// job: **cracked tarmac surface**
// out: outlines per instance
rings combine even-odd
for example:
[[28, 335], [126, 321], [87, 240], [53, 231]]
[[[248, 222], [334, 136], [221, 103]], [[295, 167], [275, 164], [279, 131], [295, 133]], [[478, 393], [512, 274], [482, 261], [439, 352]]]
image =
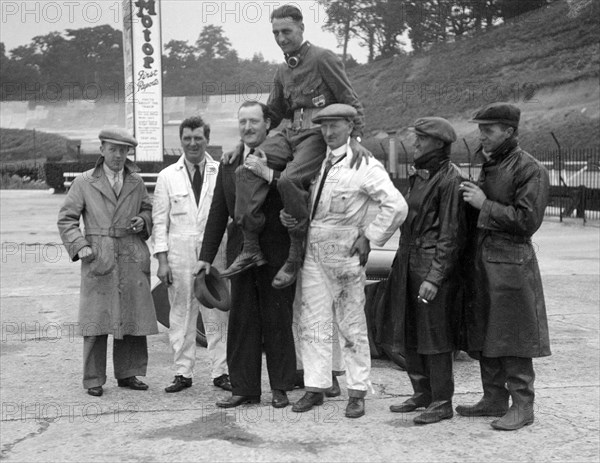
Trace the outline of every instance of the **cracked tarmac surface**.
[[[546, 221], [534, 237], [544, 281], [553, 356], [534, 360], [536, 375], [535, 423], [516, 432], [495, 432], [489, 425], [493, 418], [467, 418], [456, 415], [450, 420], [419, 428], [411, 422], [417, 413], [391, 414], [387, 408], [406, 399], [412, 392], [407, 375], [387, 359], [373, 359], [371, 379], [375, 390], [366, 397], [366, 416], [352, 421], [344, 417], [346, 401], [345, 380], [341, 378], [342, 395], [304, 414], [271, 407], [267, 376], [263, 374], [262, 403], [225, 410], [216, 408], [215, 401], [228, 394], [211, 385], [206, 350], [199, 347], [193, 387], [176, 394], [165, 394], [163, 390], [173, 379], [172, 361], [165, 327], [149, 339], [148, 392], [117, 388], [109, 361], [104, 397], [89, 397], [81, 385], [82, 339], [74, 335], [78, 307], [79, 265], [70, 263], [64, 249], [57, 245], [56, 215], [64, 197], [37, 191], [1, 191], [0, 196], [2, 259], [0, 276], [2, 336], [0, 344], [0, 459], [10, 462], [49, 461], [328, 461], [600, 461], [599, 261], [600, 229], [597, 223]], [[478, 364], [461, 352], [455, 363], [455, 405], [477, 402], [481, 394]], [[296, 390], [289, 394], [291, 402], [300, 398], [304, 391]]]

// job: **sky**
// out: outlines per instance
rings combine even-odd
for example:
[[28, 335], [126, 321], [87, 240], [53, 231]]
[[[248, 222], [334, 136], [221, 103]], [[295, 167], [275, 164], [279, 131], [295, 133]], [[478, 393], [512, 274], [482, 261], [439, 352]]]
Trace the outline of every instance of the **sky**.
[[[241, 58], [248, 59], [260, 51], [266, 60], [278, 62], [282, 60], [282, 53], [272, 37], [269, 17], [273, 9], [286, 3], [292, 3], [301, 8], [304, 16], [305, 38], [314, 44], [340, 52], [335, 35], [320, 29], [327, 19], [323, 7], [313, 0], [280, 1], [261, 1], [161, 0], [162, 28], [163, 44], [173, 39], [186, 41], [193, 45], [204, 26], [210, 24], [222, 26], [225, 34]], [[62, 32], [66, 29], [77, 29], [108, 24], [114, 28], [122, 30], [122, 0], [79, 1], [75, 0], [17, 0], [1, 0], [0, 41], [5, 43], [7, 52], [18, 46], [29, 44], [34, 36], [47, 34], [56, 31]], [[355, 40], [350, 43], [349, 52], [358, 62], [366, 63], [368, 51]]]

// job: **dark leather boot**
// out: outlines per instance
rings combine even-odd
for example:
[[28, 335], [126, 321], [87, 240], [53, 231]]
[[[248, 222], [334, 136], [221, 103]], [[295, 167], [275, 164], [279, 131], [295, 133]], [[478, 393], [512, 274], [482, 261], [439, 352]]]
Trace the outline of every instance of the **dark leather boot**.
[[325, 396], [329, 398], [341, 396], [341, 390], [336, 376], [332, 374], [332, 386], [324, 392]]
[[293, 284], [302, 265], [304, 254], [304, 249], [303, 240], [299, 239], [295, 237], [291, 237], [291, 241], [289, 254], [285, 263], [275, 276], [272, 282], [272, 286], [276, 289], [281, 289], [289, 286]]
[[365, 399], [357, 397], [349, 397], [348, 403], [345, 412], [345, 416], [349, 418], [358, 418], [364, 416], [365, 412]]
[[432, 402], [423, 413], [414, 418], [415, 424], [432, 424], [453, 417], [452, 400], [454, 389], [452, 352], [427, 355], [424, 356], [429, 376], [431, 391]]
[[452, 404], [451, 401], [435, 401], [430, 404], [425, 411], [417, 416], [413, 419], [414, 423], [419, 425], [430, 424], [436, 423], [443, 420], [452, 418], [453, 416]]
[[491, 358], [482, 356], [480, 360], [480, 367], [482, 383], [484, 394], [482, 399], [476, 404], [469, 406], [458, 405], [456, 408], [457, 413], [463, 416], [473, 417], [476, 416], [492, 416], [499, 417], [504, 415], [508, 409], [508, 403], [509, 393], [505, 386], [506, 380], [506, 374], [503, 367], [500, 358]]
[[504, 416], [492, 422], [491, 425], [494, 429], [503, 430], [516, 430], [533, 423], [534, 419], [534, 385], [535, 375], [531, 358], [511, 357], [503, 357], [502, 360], [507, 376], [507, 385], [512, 401], [511, 406]]
[[230, 277], [256, 266], [260, 266], [266, 264], [266, 260], [260, 248], [258, 237], [258, 234], [248, 232], [244, 232], [244, 238], [242, 251], [225, 271], [221, 272], [221, 276], [229, 278]]
[[428, 376], [427, 369], [424, 356], [421, 355], [414, 351], [407, 349], [405, 353], [406, 370], [412, 385], [414, 393], [409, 399], [400, 404], [390, 406], [390, 411], [397, 413], [404, 413], [411, 412], [421, 407], [427, 408], [432, 400], [431, 393], [430, 380]]
[[292, 406], [292, 411], [300, 413], [305, 412], [311, 410], [315, 406], [323, 404], [324, 398], [324, 394], [320, 392], [311, 392], [309, 391]]

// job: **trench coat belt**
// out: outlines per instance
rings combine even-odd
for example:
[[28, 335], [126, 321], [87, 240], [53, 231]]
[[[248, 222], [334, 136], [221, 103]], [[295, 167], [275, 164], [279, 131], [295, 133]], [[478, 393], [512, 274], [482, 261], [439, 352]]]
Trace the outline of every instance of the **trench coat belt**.
[[502, 238], [511, 241], [515, 243], [524, 244], [531, 242], [531, 237], [529, 236], [518, 235], [504, 232], [486, 230], [482, 233], [484, 233], [484, 238], [488, 236], [495, 238]]
[[91, 235], [104, 236], [108, 236], [114, 238], [118, 238], [126, 236], [131, 235], [127, 228], [121, 227], [112, 227], [108, 228], [93, 228], [85, 229], [85, 236]]
[[436, 240], [425, 239], [418, 237], [413, 240], [409, 238], [400, 241], [400, 246], [403, 247], [418, 247], [416, 248], [434, 247], [438, 244]]
[[324, 108], [299, 108], [294, 111], [293, 118], [289, 124], [289, 128], [297, 130], [302, 129], [307, 129], [320, 126], [312, 122], [312, 119], [316, 114], [319, 111]]

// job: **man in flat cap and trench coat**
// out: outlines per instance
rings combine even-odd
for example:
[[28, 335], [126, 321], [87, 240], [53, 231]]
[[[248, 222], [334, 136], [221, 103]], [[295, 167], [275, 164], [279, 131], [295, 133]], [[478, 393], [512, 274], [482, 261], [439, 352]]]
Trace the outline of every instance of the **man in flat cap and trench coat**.
[[[470, 281], [474, 298], [467, 306], [466, 319], [469, 352], [479, 359], [484, 397], [474, 406], [457, 406], [457, 413], [466, 416], [495, 416], [500, 418], [491, 422], [493, 428], [501, 430], [515, 430], [532, 423], [534, 419], [534, 373], [532, 357], [550, 356], [548, 326], [541, 278], [531, 238], [541, 225], [549, 196], [549, 177], [546, 169], [532, 156], [520, 148], [517, 139], [520, 111], [516, 106], [504, 103], [493, 103], [479, 110], [471, 121], [479, 124], [481, 146], [482, 168], [477, 184], [465, 181], [461, 187], [464, 200], [471, 205], [475, 223], [474, 264]], [[508, 408], [509, 395], [513, 404]]]
[[456, 349], [458, 328], [456, 321], [459, 313], [456, 301], [458, 283], [457, 263], [463, 247], [465, 230], [464, 205], [459, 189], [462, 179], [460, 169], [450, 162], [451, 146], [456, 140], [456, 133], [448, 120], [438, 117], [423, 117], [414, 123], [415, 143], [414, 165], [410, 177], [410, 190], [407, 197], [409, 212], [402, 226], [399, 246], [386, 290], [389, 309], [393, 311], [389, 325], [402, 345], [408, 374], [414, 391], [413, 396], [401, 404], [390, 406], [392, 412], [407, 413], [422, 407], [427, 409], [413, 419], [416, 424], [429, 424], [453, 417], [452, 400], [454, 389], [452, 353]]
[[[150, 252], [145, 242], [150, 236], [152, 229], [151, 202], [142, 179], [136, 172], [140, 169], [126, 157], [129, 149], [138, 143], [125, 129], [101, 130], [99, 137], [101, 141], [101, 157], [94, 168], [85, 172], [74, 180], [58, 216], [58, 226], [61, 238], [72, 260], [81, 260], [81, 286], [78, 329], [84, 338], [83, 385], [91, 396], [102, 396], [106, 377], [107, 335], [112, 334], [114, 338], [113, 361], [118, 386], [143, 391], [149, 387], [135, 377], [146, 375], [148, 357], [146, 336], [158, 333], [155, 311], [150, 288]], [[80, 231], [80, 219], [84, 221], [85, 232]]]

